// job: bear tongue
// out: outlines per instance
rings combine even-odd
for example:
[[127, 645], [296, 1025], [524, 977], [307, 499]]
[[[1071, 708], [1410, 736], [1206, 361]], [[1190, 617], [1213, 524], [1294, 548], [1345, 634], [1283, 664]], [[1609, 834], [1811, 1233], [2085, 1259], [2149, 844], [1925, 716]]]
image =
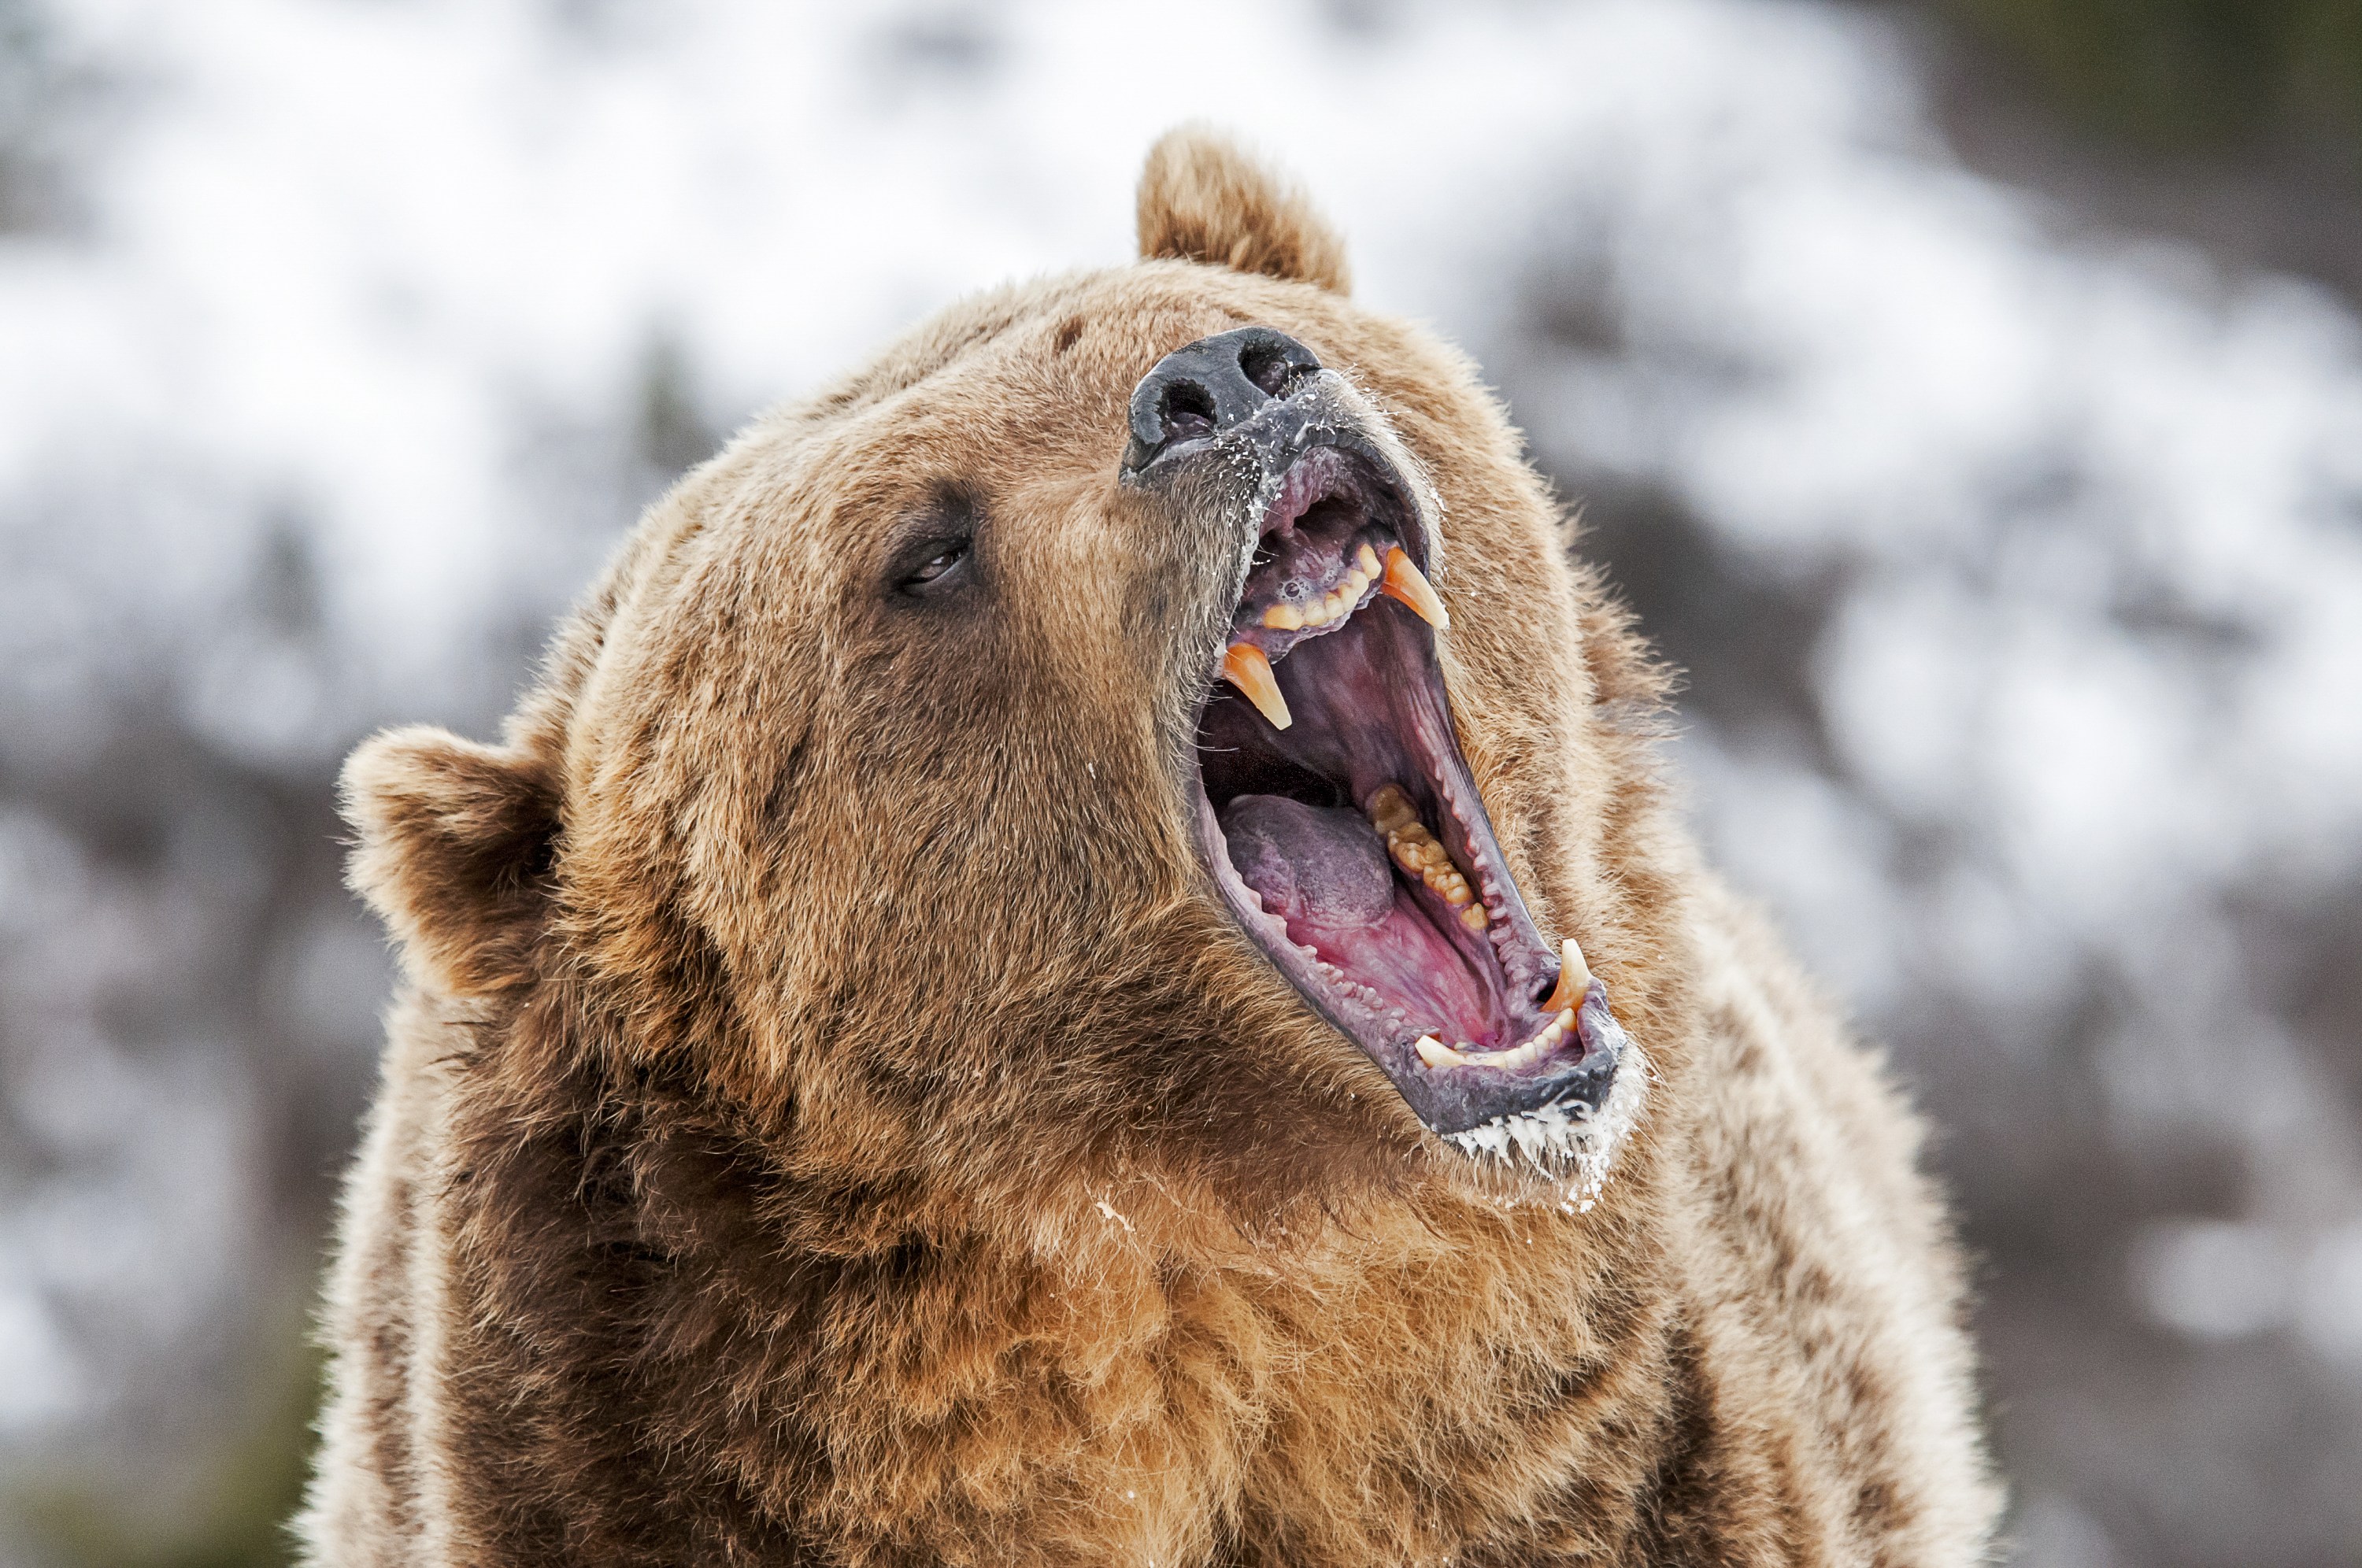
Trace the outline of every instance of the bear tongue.
[[1377, 927], [1389, 916], [1394, 903], [1393, 878], [1384, 842], [1358, 811], [1319, 809], [1286, 797], [1250, 794], [1237, 797], [1223, 812], [1222, 825], [1233, 866], [1271, 912], [1281, 915], [1292, 928], [1300, 923], [1339, 934]]
[[1231, 862], [1267, 911], [1284, 919], [1289, 938], [1378, 993], [1385, 1007], [1401, 1009], [1415, 1027], [1440, 1032], [1444, 1039], [1491, 1044], [1498, 1028], [1488, 988], [1396, 879], [1383, 840], [1360, 812], [1317, 808], [1289, 798], [1251, 794], [1234, 799], [1220, 814]]

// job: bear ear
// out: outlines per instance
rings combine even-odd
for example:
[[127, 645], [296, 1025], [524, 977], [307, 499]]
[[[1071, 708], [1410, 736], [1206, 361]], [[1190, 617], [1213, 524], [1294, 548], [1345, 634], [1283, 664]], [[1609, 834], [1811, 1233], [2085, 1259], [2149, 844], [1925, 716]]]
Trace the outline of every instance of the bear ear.
[[1167, 133], [1151, 149], [1138, 188], [1136, 220], [1142, 258], [1184, 259], [1312, 283], [1341, 294], [1350, 291], [1342, 242], [1313, 209], [1305, 196], [1248, 155], [1236, 143], [1202, 125], [1184, 125]]
[[438, 729], [423, 726], [387, 732], [361, 745], [344, 766], [340, 788], [343, 814], [359, 836], [348, 869], [350, 882], [398, 937], [413, 977], [459, 996], [488, 996], [515, 988], [531, 978], [533, 950], [546, 916], [558, 823], [558, 792], [552, 770], [524, 752], [476, 745]]

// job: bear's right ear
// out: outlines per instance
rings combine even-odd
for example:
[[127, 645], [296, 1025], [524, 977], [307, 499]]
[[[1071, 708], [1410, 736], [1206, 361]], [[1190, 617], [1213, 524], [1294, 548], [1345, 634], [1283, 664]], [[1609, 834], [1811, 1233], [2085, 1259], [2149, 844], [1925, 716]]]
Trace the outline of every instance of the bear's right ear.
[[1203, 126], [1185, 125], [1167, 133], [1151, 149], [1137, 193], [1137, 223], [1142, 258], [1185, 259], [1316, 284], [1341, 294], [1350, 292], [1342, 243], [1304, 197], [1229, 139]]
[[348, 880], [397, 936], [414, 977], [459, 996], [488, 996], [515, 988], [530, 978], [533, 946], [546, 916], [558, 823], [559, 794], [552, 771], [524, 752], [476, 745], [434, 727], [419, 726], [379, 734], [358, 748], [343, 768], [340, 788], [342, 812], [359, 837], [348, 866]]

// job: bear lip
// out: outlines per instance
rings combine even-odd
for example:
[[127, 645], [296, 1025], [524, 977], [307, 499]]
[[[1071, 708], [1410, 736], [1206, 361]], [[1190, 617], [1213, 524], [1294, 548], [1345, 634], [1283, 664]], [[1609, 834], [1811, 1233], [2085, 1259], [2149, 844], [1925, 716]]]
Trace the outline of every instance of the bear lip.
[[[1264, 474], [1253, 551], [1228, 636], [1262, 651], [1292, 720], [1286, 727], [1216, 678], [1198, 703], [1190, 800], [1194, 844], [1229, 914], [1313, 1009], [1372, 1057], [1427, 1128], [1475, 1149], [1489, 1128], [1584, 1121], [1605, 1102], [1625, 1043], [1595, 977], [1579, 998], [1553, 998], [1561, 963], [1529, 915], [1457, 742], [1433, 630], [1402, 595], [1388, 596], [1366, 568], [1398, 549], [1423, 569], [1427, 554], [1407, 484], [1369, 445], [1314, 439]], [[1294, 625], [1275, 605], [1310, 614], [1311, 624]]]

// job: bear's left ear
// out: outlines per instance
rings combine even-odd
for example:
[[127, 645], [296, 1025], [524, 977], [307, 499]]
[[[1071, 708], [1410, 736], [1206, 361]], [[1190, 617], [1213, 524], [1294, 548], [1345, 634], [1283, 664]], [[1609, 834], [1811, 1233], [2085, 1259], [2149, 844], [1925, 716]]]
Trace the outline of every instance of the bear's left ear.
[[1138, 187], [1136, 221], [1142, 258], [1184, 259], [1312, 283], [1341, 294], [1350, 291], [1342, 242], [1313, 209], [1304, 195], [1250, 157], [1235, 143], [1203, 126], [1187, 125], [1167, 132], [1151, 149]]
[[521, 749], [481, 746], [434, 727], [419, 726], [378, 734], [355, 750], [340, 778], [343, 813], [359, 836], [348, 869], [350, 882], [397, 936], [413, 976], [458, 996], [484, 997], [512, 989], [530, 980], [535, 945], [545, 922], [559, 817], [558, 788], [550, 765]]

